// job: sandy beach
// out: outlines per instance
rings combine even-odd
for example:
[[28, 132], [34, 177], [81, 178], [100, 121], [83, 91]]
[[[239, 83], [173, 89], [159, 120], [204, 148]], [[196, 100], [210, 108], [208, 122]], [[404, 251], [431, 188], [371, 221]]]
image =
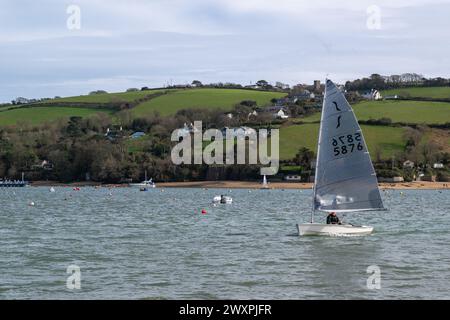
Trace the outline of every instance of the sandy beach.
[[[261, 188], [261, 182], [241, 181], [196, 181], [194, 182], [177, 182], [157, 183], [157, 187], [183, 187], [190, 188], [194, 187], [199, 188], [226, 188], [233, 189], [237, 188], [256, 189]], [[386, 183], [379, 183], [381, 189], [448, 189], [450, 185], [449, 183], [441, 182], [421, 182]], [[269, 184], [269, 188], [274, 189], [311, 189], [313, 185], [312, 183], [295, 182], [274, 182]]]
[[[193, 181], [189, 182], [156, 182], [158, 188], [169, 188], [173, 187], [180, 188], [220, 188], [235, 189], [239, 188], [246, 189], [257, 189], [261, 188], [261, 182], [257, 181]], [[434, 182], [417, 181], [413, 182], [389, 183], [379, 183], [381, 189], [450, 189], [450, 183], [446, 182]], [[36, 181], [31, 183], [31, 186], [59, 186], [76, 187], [91, 186], [114, 187], [127, 187], [127, 184], [103, 184], [95, 182], [85, 182], [63, 183], [52, 181]], [[269, 188], [274, 189], [311, 189], [313, 184], [312, 183], [296, 182], [269, 182]]]

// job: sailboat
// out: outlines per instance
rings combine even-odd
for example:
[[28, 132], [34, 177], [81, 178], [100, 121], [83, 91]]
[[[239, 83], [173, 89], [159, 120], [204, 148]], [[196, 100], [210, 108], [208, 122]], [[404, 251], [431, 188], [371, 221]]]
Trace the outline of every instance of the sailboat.
[[156, 185], [152, 180], [152, 178], [151, 177], [148, 181], [147, 178], [147, 171], [145, 171], [145, 180], [139, 183], [130, 183], [129, 186], [132, 187], [137, 187], [146, 189], [147, 188], [155, 188], [156, 186]]
[[315, 211], [341, 213], [386, 210], [383, 205], [374, 168], [360, 127], [353, 111], [344, 95], [331, 80], [327, 80], [325, 90], [320, 125], [314, 187], [313, 188], [313, 205], [310, 223], [297, 224], [299, 235], [368, 235], [374, 230], [372, 226], [357, 226], [348, 223], [336, 224], [314, 223], [314, 215]]
[[263, 180], [262, 184], [261, 189], [269, 189], [269, 187], [267, 181], [266, 175], [263, 176]]

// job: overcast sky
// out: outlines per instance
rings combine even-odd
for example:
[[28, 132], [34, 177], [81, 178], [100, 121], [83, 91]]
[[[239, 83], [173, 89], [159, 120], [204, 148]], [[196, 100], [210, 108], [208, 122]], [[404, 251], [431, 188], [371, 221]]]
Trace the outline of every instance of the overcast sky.
[[[311, 82], [315, 79], [323, 80], [326, 76], [338, 82], [378, 73], [385, 75], [414, 72], [429, 76], [450, 77], [450, 0], [384, 0], [310, 1], [288, 0], [115, 0], [0, 0], [0, 101], [8, 101], [18, 96], [33, 98], [85, 94], [93, 90], [122, 91], [130, 87], [159, 87], [169, 83], [189, 83], [195, 79], [205, 82], [234, 82], [247, 84], [263, 78], [271, 82], [280, 81], [291, 84]], [[80, 10], [80, 29], [76, 29], [76, 16], [67, 12], [69, 5], [77, 5]]]

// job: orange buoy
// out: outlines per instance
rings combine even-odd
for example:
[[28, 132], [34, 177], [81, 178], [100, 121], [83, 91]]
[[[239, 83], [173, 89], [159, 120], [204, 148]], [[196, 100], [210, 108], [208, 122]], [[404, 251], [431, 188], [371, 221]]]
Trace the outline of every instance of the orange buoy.
[[202, 209], [201, 213], [204, 214], [206, 214], [208, 212], [204, 209]]

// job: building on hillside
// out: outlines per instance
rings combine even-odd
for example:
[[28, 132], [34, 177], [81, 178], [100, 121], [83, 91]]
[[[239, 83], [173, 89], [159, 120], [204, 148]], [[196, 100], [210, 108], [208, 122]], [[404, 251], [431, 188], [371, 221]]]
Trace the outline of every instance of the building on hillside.
[[321, 85], [320, 80], [314, 80], [314, 85], [313, 83], [314, 91], [314, 92], [318, 92], [317, 93], [321, 92]]
[[290, 88], [289, 84], [282, 83], [280, 82], [276, 82], [275, 87], [279, 89], [286, 90], [288, 90]]
[[300, 182], [302, 179], [300, 175], [296, 174], [289, 174], [284, 176], [284, 180], [289, 181], [295, 181]]
[[298, 101], [303, 101], [310, 100], [315, 98], [315, 94], [309, 91], [309, 90], [305, 90], [300, 93], [296, 94], [292, 96], [292, 102], [295, 103]]
[[254, 110], [248, 114], [247, 118], [250, 119], [251, 117], [255, 117], [258, 116], [258, 113], [256, 109]]
[[413, 161], [407, 160], [403, 162], [403, 168], [414, 168], [414, 164], [415, 165]]
[[282, 106], [290, 102], [290, 99], [287, 97], [282, 97], [284, 98], [280, 98], [276, 100], [275, 105], [278, 106]]
[[389, 96], [384, 96], [384, 99], [387, 100], [394, 100], [399, 98], [398, 95], [387, 95]]
[[339, 84], [336, 85], [336, 86], [338, 90], [339, 90], [344, 93], [345, 93], [346, 89], [345, 90], [345, 85]]
[[433, 166], [434, 169], [443, 169], [444, 167], [445, 166], [441, 163], [434, 163]]
[[395, 183], [404, 182], [404, 178], [400, 176], [395, 176], [393, 177], [378, 177], [378, 181], [381, 182], [386, 182]]
[[47, 171], [53, 170], [54, 165], [49, 161], [47, 160], [42, 160], [41, 163], [33, 165], [32, 168], [34, 169], [38, 169], [49, 170]]
[[140, 131], [136, 131], [138, 132], [134, 132], [130, 137], [131, 139], [135, 139], [145, 136], [145, 133]]
[[277, 113], [273, 114], [274, 117], [278, 119], [285, 119], [289, 118], [288, 114], [283, 110], [281, 108]]
[[425, 181], [432, 182], [436, 182], [437, 178], [437, 176], [435, 175], [428, 175], [423, 174], [419, 175], [418, 181]]
[[185, 137], [190, 135], [191, 133], [198, 132], [198, 130], [191, 122], [188, 126], [186, 123], [184, 123], [183, 128], [177, 129], [177, 136], [179, 140], [181, 137]]
[[287, 119], [289, 116], [286, 108], [282, 106], [270, 106], [261, 110], [262, 112], [269, 113], [271, 114], [273, 118], [278, 119]]
[[382, 99], [381, 93], [377, 90], [376, 89], [372, 89], [372, 90], [364, 92], [361, 96], [363, 98], [369, 100], [378, 100]]
[[324, 97], [323, 94], [315, 94], [314, 100], [316, 103], [317, 104], [322, 104], [323, 102]]
[[112, 128], [114, 129], [107, 128], [106, 132], [104, 135], [108, 140], [113, 141], [116, 139], [121, 138], [124, 136], [122, 126], [118, 127], [120, 128]]

